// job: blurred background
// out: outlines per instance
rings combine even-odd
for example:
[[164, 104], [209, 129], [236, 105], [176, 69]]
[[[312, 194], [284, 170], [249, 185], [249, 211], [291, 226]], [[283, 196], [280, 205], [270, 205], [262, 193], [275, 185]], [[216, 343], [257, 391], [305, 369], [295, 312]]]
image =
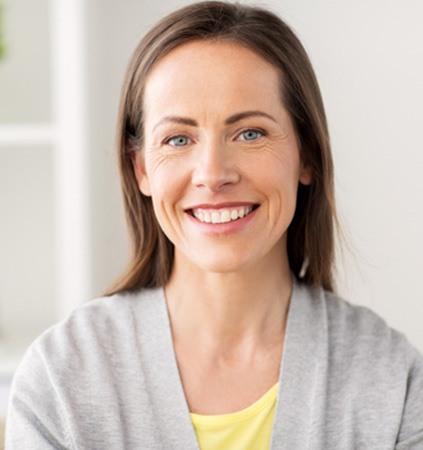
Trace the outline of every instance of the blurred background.
[[[114, 131], [120, 86], [128, 58], [142, 35], [164, 14], [192, 2], [179, 0], [30, 0], [0, 0], [0, 416], [4, 413], [11, 377], [25, 349], [38, 334], [82, 303], [100, 295], [125, 267], [128, 250], [114, 151]], [[338, 292], [351, 301], [372, 308], [391, 325], [405, 334], [423, 352], [423, 297], [420, 282], [423, 277], [423, 40], [423, 3], [419, 0], [358, 0], [354, 2], [334, 0], [269, 0], [253, 4], [266, 6], [283, 17], [295, 30], [309, 53], [320, 83], [327, 110], [335, 160], [337, 197], [345, 241], [338, 254], [339, 272]]]

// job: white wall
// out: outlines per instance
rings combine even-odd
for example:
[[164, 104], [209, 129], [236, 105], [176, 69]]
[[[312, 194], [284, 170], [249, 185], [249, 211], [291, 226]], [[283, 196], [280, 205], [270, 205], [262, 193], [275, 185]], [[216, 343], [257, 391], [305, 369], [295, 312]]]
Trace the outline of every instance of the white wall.
[[[51, 146], [45, 143], [5, 143], [0, 136], [0, 378], [4, 362], [3, 339], [24, 346], [54, 320], [54, 297], [55, 293], [54, 266], [54, 239], [53, 170], [54, 158]], [[51, 118], [50, 74], [48, 1], [1, 0], [6, 48], [5, 58], [0, 61], [0, 135], [4, 126], [21, 124], [47, 123]]]
[[[340, 292], [351, 301], [366, 305], [380, 314], [393, 326], [407, 334], [410, 340], [423, 351], [423, 295], [419, 284], [423, 265], [423, 240], [420, 235], [423, 229], [423, 141], [421, 136], [423, 121], [423, 2], [416, 0], [362, 0], [350, 1], [275, 0], [253, 3], [269, 7], [286, 19], [301, 38], [314, 64], [322, 89], [330, 125], [336, 169], [336, 185], [340, 216], [349, 245], [340, 270]], [[139, 37], [164, 14], [191, 2], [174, 0], [149, 2], [125, 0], [98, 1], [90, 9], [92, 62], [91, 69], [93, 127], [92, 186], [95, 291], [104, 288], [121, 269], [125, 260], [126, 248], [114, 162], [113, 145], [114, 121], [120, 84], [126, 62]]]
[[421, 134], [423, 123], [423, 73], [423, 3], [416, 1], [373, 0], [312, 2], [313, 1], [284, 1], [278, 9], [297, 30], [313, 60], [325, 99], [331, 132], [336, 171], [337, 193], [341, 218], [352, 250], [343, 262], [340, 292], [353, 301], [367, 305], [384, 317], [391, 325], [405, 333], [423, 351], [423, 296], [419, 284], [423, 263], [423, 185], [420, 180], [423, 169], [423, 145]]
[[0, 123], [37, 121], [46, 122], [51, 118], [49, 84], [50, 80], [48, 44], [49, 35], [48, 0], [37, 0], [29, 2], [25, 0], [0, 0], [3, 13], [3, 30], [6, 47], [6, 54], [0, 65]]

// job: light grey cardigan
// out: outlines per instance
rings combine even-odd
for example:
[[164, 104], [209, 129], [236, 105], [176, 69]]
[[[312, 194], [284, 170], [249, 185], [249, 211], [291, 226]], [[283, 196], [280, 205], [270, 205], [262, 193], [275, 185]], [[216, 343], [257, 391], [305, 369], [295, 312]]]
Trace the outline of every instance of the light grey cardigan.
[[[6, 450], [66, 449], [113, 450], [128, 449], [199, 450], [190, 418], [173, 350], [169, 320], [163, 290], [159, 289], [132, 294], [119, 295], [91, 302], [75, 311], [69, 318], [45, 332], [28, 350], [15, 377], [6, 429]], [[423, 359], [404, 337], [391, 329], [378, 317], [366, 309], [354, 306], [320, 289], [311, 289], [295, 283], [290, 305], [271, 448], [281, 450], [353, 450], [423, 449]]]

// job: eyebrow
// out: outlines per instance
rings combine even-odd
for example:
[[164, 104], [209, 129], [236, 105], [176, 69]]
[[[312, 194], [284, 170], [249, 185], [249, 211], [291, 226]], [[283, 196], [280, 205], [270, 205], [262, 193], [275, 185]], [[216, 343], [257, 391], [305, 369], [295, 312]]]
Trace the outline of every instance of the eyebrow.
[[161, 125], [168, 122], [172, 123], [189, 125], [190, 126], [198, 126], [198, 123], [194, 120], [190, 118], [181, 116], [165, 116], [154, 126], [153, 131]]
[[225, 125], [230, 125], [235, 123], [241, 120], [252, 117], [264, 117], [269, 119], [276, 123], [277, 122], [275, 118], [269, 114], [266, 113], [262, 111], [256, 110], [252, 110], [254, 111], [248, 111], [237, 113], [231, 116], [225, 120]]
[[[262, 111], [256, 110], [246, 111], [234, 114], [229, 117], [225, 120], [225, 125], [231, 125], [237, 122], [247, 118], [254, 117], [264, 117], [269, 119], [276, 123], [276, 119], [272, 116]], [[154, 126], [153, 131], [162, 124], [170, 122], [171, 123], [182, 124], [195, 127], [198, 126], [198, 122], [191, 118], [182, 116], [173, 115], [171, 116], [165, 116]]]

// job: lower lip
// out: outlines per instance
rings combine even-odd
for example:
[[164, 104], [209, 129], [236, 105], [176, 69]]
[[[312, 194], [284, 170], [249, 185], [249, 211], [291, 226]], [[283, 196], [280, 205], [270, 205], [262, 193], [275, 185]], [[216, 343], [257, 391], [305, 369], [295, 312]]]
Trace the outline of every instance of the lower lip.
[[198, 219], [190, 214], [191, 213], [186, 213], [189, 221], [199, 230], [207, 235], [212, 236], [222, 236], [240, 232], [253, 220], [259, 208], [257, 208], [250, 213], [242, 218], [228, 222], [215, 224], [211, 223], [202, 222]]

